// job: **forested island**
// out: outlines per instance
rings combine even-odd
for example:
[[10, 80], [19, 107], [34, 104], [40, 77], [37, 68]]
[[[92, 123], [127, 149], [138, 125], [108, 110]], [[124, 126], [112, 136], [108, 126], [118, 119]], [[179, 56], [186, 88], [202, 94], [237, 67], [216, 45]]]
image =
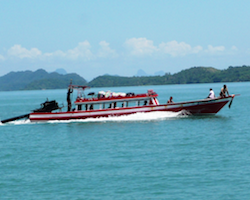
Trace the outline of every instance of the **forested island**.
[[151, 85], [157, 85], [176, 84], [180, 84], [203, 83], [226, 82], [237, 82], [250, 81], [250, 66], [233, 67], [231, 66], [224, 70], [220, 70], [210, 67], [193, 67], [174, 74], [167, 73], [162, 76], [158, 76], [128, 77], [112, 76], [106, 75], [97, 77], [87, 84], [92, 87], [99, 87], [106, 86], [104, 87], [121, 86], [128, 86]]
[[62, 75], [55, 72], [49, 73], [42, 69], [40, 69], [34, 72], [29, 71], [19, 72], [11, 72], [1, 77], [0, 78], [0, 91], [23, 90], [53, 89], [60, 89], [67, 88], [72, 79], [74, 85], [87, 85], [91, 87], [103, 87], [126, 86], [154, 85], [179, 84], [204, 83], [227, 82], [239, 82], [250, 81], [250, 66], [244, 66], [234, 67], [231, 66], [224, 70], [219, 70], [212, 67], [194, 67], [186, 69], [174, 74], [167, 73], [162, 76], [147, 76], [137, 77], [139, 76], [128, 77], [105, 75], [96, 77], [92, 81], [88, 82], [82, 77], [75, 73]]

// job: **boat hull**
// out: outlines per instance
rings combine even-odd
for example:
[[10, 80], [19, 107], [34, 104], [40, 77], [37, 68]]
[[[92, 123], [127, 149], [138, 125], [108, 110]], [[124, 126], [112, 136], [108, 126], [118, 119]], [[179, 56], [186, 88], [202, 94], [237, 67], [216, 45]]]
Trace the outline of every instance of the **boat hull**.
[[126, 115], [141, 112], [167, 111], [176, 112], [185, 110], [187, 114], [188, 113], [193, 115], [210, 114], [215, 114], [221, 110], [226, 104], [234, 98], [234, 96], [228, 96], [230, 97], [223, 98], [209, 99], [194, 101], [176, 103], [160, 105], [154, 105], [142, 106], [122, 108], [118, 108], [98, 110], [79, 111], [61, 112], [37, 113], [30, 113], [29, 118], [32, 121], [39, 121], [60, 120], [81, 119], [103, 117], [115, 116]]

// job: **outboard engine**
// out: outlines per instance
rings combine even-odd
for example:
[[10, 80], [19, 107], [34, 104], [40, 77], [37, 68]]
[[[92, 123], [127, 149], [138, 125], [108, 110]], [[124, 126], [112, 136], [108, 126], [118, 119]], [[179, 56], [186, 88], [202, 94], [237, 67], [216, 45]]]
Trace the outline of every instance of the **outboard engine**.
[[57, 102], [55, 100], [51, 101], [48, 101], [47, 99], [47, 101], [41, 104], [41, 108], [39, 108], [35, 110], [32, 111], [35, 112], [50, 112], [54, 110], [60, 109], [60, 107], [59, 107]]
[[[47, 99], [47, 101], [41, 104], [41, 108], [34, 110], [32, 111], [35, 112], [41, 113], [46, 112], [50, 112], [54, 110], [61, 109], [58, 105], [58, 104], [55, 100], [51, 101], [48, 101]], [[0, 121], [1, 123], [5, 123], [21, 119], [25, 118], [29, 118], [30, 113], [22, 115], [15, 117], [11, 118]]]

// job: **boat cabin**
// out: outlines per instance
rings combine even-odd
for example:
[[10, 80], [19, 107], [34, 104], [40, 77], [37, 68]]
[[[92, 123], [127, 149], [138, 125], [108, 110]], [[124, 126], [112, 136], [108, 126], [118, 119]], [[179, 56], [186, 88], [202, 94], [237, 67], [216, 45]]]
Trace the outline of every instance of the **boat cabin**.
[[146, 106], [159, 105], [159, 103], [157, 99], [158, 94], [157, 94], [152, 90], [148, 90], [147, 93], [142, 94], [126, 93], [119, 92], [119, 93], [109, 91], [103, 92], [105, 91], [100, 91], [96, 94], [92, 92], [88, 94], [88, 97], [85, 96], [83, 92], [78, 92], [77, 98], [75, 102], [74, 102], [76, 106], [75, 111], [88, 111], [93, 110], [114, 109], [120, 109], [132, 107], [139, 107]]

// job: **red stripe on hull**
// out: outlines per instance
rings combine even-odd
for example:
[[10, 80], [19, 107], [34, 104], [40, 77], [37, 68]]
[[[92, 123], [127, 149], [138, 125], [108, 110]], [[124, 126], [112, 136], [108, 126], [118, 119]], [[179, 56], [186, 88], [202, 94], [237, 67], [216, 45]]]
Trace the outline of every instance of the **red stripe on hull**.
[[182, 110], [185, 110], [192, 114], [215, 114], [221, 110], [228, 102], [228, 101], [224, 102], [220, 102], [211, 104], [205, 104], [207, 105], [202, 104], [198, 105], [186, 106], [181, 107], [169, 110], [167, 111], [171, 111], [178, 112]]

